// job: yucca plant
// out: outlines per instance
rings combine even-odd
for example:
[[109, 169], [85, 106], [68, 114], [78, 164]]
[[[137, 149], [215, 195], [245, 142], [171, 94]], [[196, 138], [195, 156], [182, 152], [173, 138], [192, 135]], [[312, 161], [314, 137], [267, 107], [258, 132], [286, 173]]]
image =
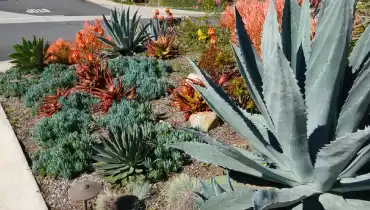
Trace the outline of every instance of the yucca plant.
[[128, 55], [132, 55], [139, 51], [143, 49], [144, 43], [146, 43], [150, 37], [146, 30], [149, 25], [149, 23], [144, 26], [140, 23], [141, 19], [141, 16], [137, 17], [138, 9], [130, 21], [130, 7], [126, 10], [119, 11], [115, 8], [116, 9], [111, 10], [111, 19], [108, 21], [104, 14], [103, 16], [103, 20], [105, 24], [104, 28], [107, 34], [111, 39], [111, 41], [104, 37], [98, 37], [99, 40], [112, 47], [111, 49], [108, 49], [103, 53], [108, 56]]
[[42, 71], [43, 69], [46, 65], [45, 63], [47, 51], [49, 47], [49, 44], [44, 42], [43, 38], [38, 38], [35, 36], [33, 36], [33, 40], [25, 40], [22, 36], [22, 42], [23, 43], [14, 45], [15, 52], [9, 55], [10, 58], [15, 59], [10, 62], [13, 64], [21, 71], [23, 72], [27, 72], [33, 70]]
[[309, 0], [304, 0], [302, 9], [296, 0], [285, 0], [281, 34], [277, 23], [275, 5], [272, 0], [265, 22], [262, 39], [262, 62], [256, 53], [239, 13], [235, 10], [238, 45], [233, 46], [240, 72], [261, 114], [252, 115], [239, 108], [226, 94], [222, 89], [218, 86], [192, 62], [193, 67], [201, 76], [206, 87], [194, 85], [213, 110], [238, 133], [247, 140], [252, 149], [274, 162], [274, 167], [267, 167], [255, 161], [251, 152], [235, 148], [203, 134], [203, 139], [208, 143], [180, 143], [175, 146], [197, 159], [224, 167], [253, 177], [248, 183], [253, 186], [257, 180], [266, 180], [273, 188], [257, 189], [247, 188], [237, 191], [223, 193], [208, 200], [201, 209], [223, 210], [228, 209], [236, 210], [241, 209], [328, 209], [333, 210], [346, 209], [368, 209], [370, 204], [366, 199], [370, 188], [370, 172], [365, 166], [369, 161], [370, 151], [369, 139], [370, 128], [363, 125], [362, 120], [368, 118], [368, 110], [370, 103], [370, 62], [369, 58], [370, 46], [370, 27], [363, 33], [353, 51], [348, 57], [356, 0], [325, 0], [320, 10], [315, 38], [310, 44], [310, 27]]
[[144, 167], [143, 162], [149, 150], [148, 146], [148, 142], [151, 132], [149, 124], [137, 125], [139, 124], [134, 124], [127, 127], [123, 130], [118, 127], [108, 129], [108, 137], [102, 137], [102, 145], [95, 147], [98, 154], [92, 158], [99, 162], [93, 164], [97, 171], [104, 175], [108, 181], [114, 183], [121, 182], [121, 184], [126, 184], [130, 177], [144, 173]]

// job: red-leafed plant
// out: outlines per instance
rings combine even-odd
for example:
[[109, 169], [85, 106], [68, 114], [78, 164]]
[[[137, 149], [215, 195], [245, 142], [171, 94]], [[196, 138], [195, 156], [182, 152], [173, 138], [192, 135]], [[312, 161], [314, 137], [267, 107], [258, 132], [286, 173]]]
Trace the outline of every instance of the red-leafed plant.
[[175, 45], [174, 47], [175, 36], [171, 34], [167, 34], [164, 36], [160, 34], [157, 40], [151, 40], [148, 42], [147, 49], [147, 55], [151, 57], [155, 57], [161, 59], [169, 59], [174, 57], [179, 54], [179, 51]]
[[87, 63], [83, 63], [76, 65], [76, 74], [78, 78], [78, 82], [77, 82], [75, 87], [74, 88], [75, 90], [80, 91], [90, 92], [94, 88], [104, 88], [106, 84], [106, 82], [104, 76], [108, 71], [108, 65], [105, 63], [99, 60], [95, 60]]
[[176, 107], [183, 112], [184, 112], [184, 116], [186, 121], [190, 118], [191, 115], [198, 112], [209, 111], [211, 110], [205, 101], [201, 96], [188, 82], [189, 80], [194, 84], [204, 87], [204, 84], [199, 80], [187, 79], [183, 81], [181, 86], [175, 89], [170, 91], [172, 94], [172, 102], [171, 106]]
[[118, 101], [122, 99], [122, 98], [126, 98], [130, 100], [135, 98], [135, 88], [133, 87], [127, 90], [126, 89], [121, 83], [120, 79], [118, 78], [116, 83], [111, 73], [109, 72], [108, 72], [104, 74], [104, 79], [106, 86], [105, 88], [92, 88], [91, 93], [91, 94], [100, 99], [100, 103], [95, 106], [94, 111], [100, 111], [106, 113], [112, 105], [114, 101]]
[[56, 94], [54, 95], [50, 95], [43, 98], [42, 102], [42, 106], [40, 107], [40, 111], [39, 118], [45, 117], [49, 117], [53, 115], [53, 114], [57, 112], [61, 109], [61, 105], [59, 103], [59, 98], [61, 97], [65, 97], [69, 95], [71, 91], [71, 89], [67, 90], [68, 89], [57, 89]]

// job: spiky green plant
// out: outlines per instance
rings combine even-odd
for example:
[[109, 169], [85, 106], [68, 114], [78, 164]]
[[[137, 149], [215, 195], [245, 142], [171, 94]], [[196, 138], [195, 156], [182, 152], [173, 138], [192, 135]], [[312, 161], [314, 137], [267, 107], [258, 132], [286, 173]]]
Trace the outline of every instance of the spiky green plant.
[[[177, 148], [182, 149], [195, 158], [274, 183], [280, 184], [278, 188], [272, 188], [256, 190], [248, 188], [235, 192], [225, 192], [208, 200], [200, 209], [272, 209], [276, 208], [291, 209], [368, 209], [370, 204], [364, 197], [370, 189], [370, 173], [364, 166], [369, 162], [370, 150], [369, 140], [370, 128], [362, 124], [362, 120], [368, 117], [368, 110], [370, 103], [370, 61], [369, 57], [370, 47], [370, 27], [363, 33], [354, 49], [348, 58], [356, 0], [325, 0], [319, 14], [315, 38], [310, 42], [309, 0], [304, 0], [301, 9], [296, 0], [285, 0], [281, 34], [277, 23], [275, 6], [272, 0], [263, 28], [262, 43], [262, 62], [257, 54], [245, 29], [239, 12], [235, 11], [238, 45], [233, 46], [240, 72], [261, 114], [253, 116], [240, 108], [205, 74], [192, 63], [195, 69], [201, 76], [206, 87], [194, 86], [202, 95], [214, 111], [237, 132], [246, 139], [253, 149], [263, 154], [276, 164], [274, 168], [264, 166], [254, 161], [252, 153], [238, 149], [211, 138], [203, 134], [203, 139], [209, 144], [189, 142], [177, 144]], [[257, 178], [250, 180], [252, 186]]]
[[141, 16], [137, 17], [137, 10], [134, 15], [130, 21], [130, 7], [126, 10], [119, 11], [115, 8], [116, 9], [111, 10], [111, 19], [109, 22], [103, 14], [104, 26], [105, 30], [111, 39], [111, 41], [103, 37], [98, 37], [99, 40], [112, 47], [112, 48], [103, 53], [109, 56], [128, 55], [132, 55], [134, 54], [143, 47], [143, 45], [150, 37], [146, 30], [149, 25], [149, 23], [144, 26], [140, 23], [141, 19]]
[[220, 195], [226, 192], [234, 192], [234, 186], [232, 185], [230, 177], [228, 172], [227, 171], [226, 180], [227, 182], [225, 186], [221, 186], [217, 181], [215, 177], [212, 177], [210, 183], [200, 180], [201, 188], [201, 192], [196, 192], [198, 191], [193, 192], [195, 193], [194, 199], [198, 208], [201, 208], [207, 201], [213, 197]]
[[102, 146], [97, 147], [95, 148], [98, 153], [94, 158], [98, 162], [94, 165], [98, 172], [102, 173], [108, 181], [115, 183], [119, 181], [124, 185], [133, 177], [138, 174], [142, 174], [144, 171], [143, 161], [149, 151], [147, 142], [150, 137], [150, 124], [139, 125], [135, 124], [124, 129], [117, 127], [108, 129], [108, 138], [102, 136]]
[[44, 61], [45, 61], [46, 52], [47, 52], [49, 45], [46, 41], [46, 44], [42, 38], [37, 38], [34, 35], [32, 40], [25, 40], [22, 36], [22, 43], [20, 44], [16, 44], [12, 47], [15, 49], [15, 52], [9, 55], [10, 58], [15, 59], [10, 62], [13, 64], [21, 71], [24, 72], [28, 72], [32, 70], [42, 71], [43, 69], [46, 65]]
[[148, 32], [152, 35], [152, 39], [155, 41], [159, 39], [157, 38], [160, 36], [166, 37], [167, 32], [166, 28], [167, 28], [168, 19], [166, 17], [163, 21], [163, 22], [158, 18], [154, 19], [150, 19], [150, 26]]

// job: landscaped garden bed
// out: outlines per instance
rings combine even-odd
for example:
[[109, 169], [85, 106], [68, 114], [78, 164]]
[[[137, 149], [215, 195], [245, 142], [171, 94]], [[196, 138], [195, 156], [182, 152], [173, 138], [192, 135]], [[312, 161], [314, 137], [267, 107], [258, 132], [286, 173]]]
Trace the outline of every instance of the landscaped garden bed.
[[[46, 202], [51, 209], [82, 209], [82, 203], [72, 201], [68, 196], [68, 191], [75, 183], [86, 180], [102, 183], [103, 189], [97, 197], [88, 202], [93, 209], [115, 209], [118, 199], [130, 195], [136, 196], [136, 202], [123, 204], [129, 209], [191, 209], [201, 207], [211, 209], [212, 202], [220, 202], [227, 206], [235, 197], [235, 204], [240, 201], [248, 207], [250, 201], [241, 200], [236, 192], [246, 193], [244, 197], [251, 194], [247, 186], [252, 186], [253, 190], [284, 186], [303, 187], [306, 194], [313, 190], [299, 180], [279, 169], [285, 160], [277, 158], [286, 153], [286, 143], [280, 138], [290, 138], [276, 123], [294, 110], [298, 113], [295, 117], [283, 119], [290, 120], [286, 127], [300, 125], [302, 110], [297, 107], [305, 103], [303, 97], [311, 97], [302, 86], [307, 78], [290, 78], [290, 72], [281, 77], [279, 71], [262, 77], [289, 82], [283, 84], [273, 83], [290, 95], [286, 98], [264, 82], [263, 93], [271, 96], [265, 98], [266, 107], [261, 105], [255, 85], [257, 74], [251, 76], [249, 72], [260, 68], [258, 60], [267, 56], [261, 49], [270, 49], [272, 53], [290, 54], [278, 47], [262, 45], [264, 41], [261, 30], [275, 30], [263, 25], [269, 8], [276, 8], [277, 21], [267, 20], [279, 30], [288, 30], [282, 26], [288, 20], [284, 18], [284, 0], [276, 0], [273, 7], [268, 1], [254, 1], [238, 0], [235, 4], [240, 13], [236, 18], [232, 7], [226, 7], [221, 15], [182, 20], [181, 24], [175, 24], [171, 11], [167, 8], [163, 16], [156, 10], [154, 17], [148, 25], [141, 27], [139, 19], [128, 20], [124, 11], [112, 10], [112, 20], [104, 19], [86, 23], [81, 31], [76, 33], [76, 39], [70, 42], [60, 39], [48, 44], [38, 38], [15, 45], [15, 53], [11, 55], [16, 66], [0, 74], [0, 101], [19, 140]], [[308, 68], [304, 63], [307, 48], [320, 32], [316, 28], [318, 1], [312, 1], [310, 16], [302, 16], [305, 31], [301, 41], [306, 44], [297, 51], [297, 68]], [[360, 3], [356, 15], [353, 44], [363, 35], [368, 21], [366, 5]], [[294, 58], [289, 55], [285, 62], [275, 62], [274, 68], [283, 71], [282, 65], [290, 66]], [[304, 179], [306, 174], [300, 174], [303, 166], [284, 165]], [[280, 111], [283, 97], [287, 107], [283, 114], [270, 117], [273, 113]], [[291, 4], [303, 11], [309, 11], [309, 6], [301, 8], [302, 0]], [[367, 51], [359, 47], [353, 50], [364, 60], [368, 59], [361, 50]], [[303, 147], [291, 146], [292, 151], [304, 154]], [[366, 64], [362, 59], [357, 69], [366, 68]], [[244, 43], [236, 41], [241, 37], [251, 40]], [[271, 204], [259, 199], [255, 200], [267, 206]], [[255, 139], [263, 139], [262, 144], [257, 144]], [[304, 165], [304, 160], [299, 160], [297, 153], [294, 157]], [[302, 130], [291, 130], [295, 135]], [[273, 42], [273, 35], [266, 42]], [[247, 172], [255, 178], [243, 175]], [[244, 83], [246, 78], [252, 82]], [[346, 104], [342, 98], [339, 103]], [[322, 193], [314, 191], [311, 195]], [[245, 28], [250, 37], [246, 37]], [[240, 205], [235, 209], [244, 209]], [[308, 109], [315, 105], [310, 103]]]

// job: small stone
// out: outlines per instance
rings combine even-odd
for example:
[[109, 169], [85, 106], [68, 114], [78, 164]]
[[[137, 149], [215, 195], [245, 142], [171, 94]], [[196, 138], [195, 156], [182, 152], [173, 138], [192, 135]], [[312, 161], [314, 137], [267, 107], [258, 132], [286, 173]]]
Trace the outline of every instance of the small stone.
[[192, 73], [188, 75], [187, 78], [188, 79], [190, 79], [185, 81], [188, 82], [188, 83], [192, 81], [190, 80], [201, 80], [201, 78], [198, 74]]
[[190, 116], [189, 120], [191, 124], [191, 127], [200, 129], [203, 131], [207, 132], [212, 129], [220, 125], [220, 120], [214, 112], [200, 112]]

